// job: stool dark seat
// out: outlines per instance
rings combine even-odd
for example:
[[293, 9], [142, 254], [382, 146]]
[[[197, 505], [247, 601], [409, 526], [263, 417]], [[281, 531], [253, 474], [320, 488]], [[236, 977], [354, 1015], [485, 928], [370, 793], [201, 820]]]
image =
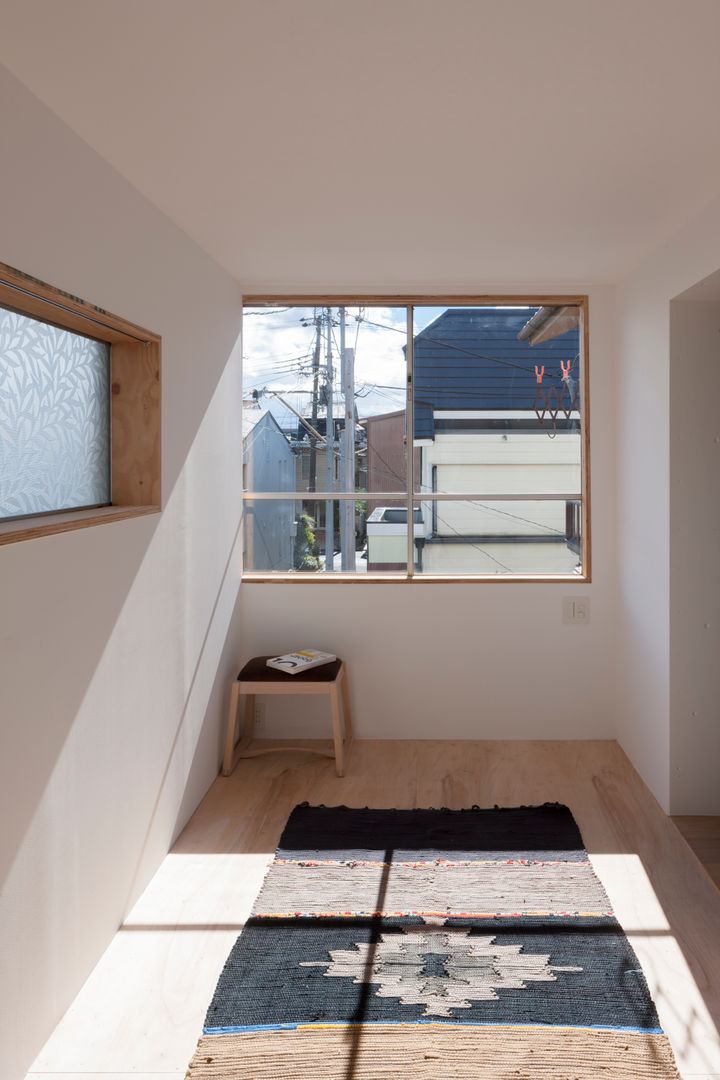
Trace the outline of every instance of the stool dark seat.
[[[251, 658], [241, 669], [231, 691], [222, 775], [229, 776], [241, 758], [291, 749], [335, 758], [337, 776], [344, 776], [344, 741], [348, 747], [352, 739], [352, 727], [346, 669], [343, 661], [339, 657], [334, 661], [297, 674], [291, 674], [267, 666], [267, 660], [276, 654]], [[312, 747], [280, 745], [258, 749], [251, 747], [254, 737], [255, 698], [256, 694], [324, 694], [330, 696], [334, 750], [326, 751]], [[239, 698], [244, 694], [246, 698], [243, 733], [236, 745], [235, 739]]]
[[300, 681], [321, 682], [335, 681], [343, 663], [340, 659], [310, 669], [296, 674], [290, 674], [275, 668], [267, 667], [267, 660], [272, 658], [268, 656], [260, 656], [252, 659], [245, 664], [237, 677], [241, 681], [291, 682], [296, 683]]

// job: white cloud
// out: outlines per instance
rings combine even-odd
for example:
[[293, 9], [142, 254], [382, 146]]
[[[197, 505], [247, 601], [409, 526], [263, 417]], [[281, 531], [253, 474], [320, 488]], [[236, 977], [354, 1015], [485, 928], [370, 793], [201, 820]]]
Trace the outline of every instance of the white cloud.
[[[250, 308], [244, 315], [244, 392], [246, 398], [254, 391], [277, 391], [301, 413], [310, 412], [313, 386], [313, 358], [317, 338], [313, 312], [325, 309], [299, 308], [280, 310]], [[350, 307], [346, 309], [345, 345], [355, 350], [355, 402], [361, 417], [403, 408], [405, 391], [405, 360], [404, 355], [406, 316], [404, 308]], [[334, 324], [331, 337], [334, 393], [338, 400], [342, 390], [340, 374], [340, 326]], [[321, 328], [320, 355], [320, 384], [325, 381], [327, 343], [325, 323]], [[339, 308], [333, 308], [334, 323], [338, 323]]]

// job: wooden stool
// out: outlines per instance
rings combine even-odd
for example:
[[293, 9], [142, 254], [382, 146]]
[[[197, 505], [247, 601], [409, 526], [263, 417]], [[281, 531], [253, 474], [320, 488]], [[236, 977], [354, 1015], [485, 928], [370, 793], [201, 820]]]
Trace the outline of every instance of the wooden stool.
[[[340, 695], [342, 693], [342, 710], [347, 746], [352, 740], [352, 726], [345, 664], [339, 659], [293, 676], [265, 664], [270, 655], [252, 658], [242, 669], [232, 687], [226, 735], [222, 775], [229, 776], [240, 759], [291, 749], [300, 750], [335, 759], [337, 776], [344, 776], [343, 741]], [[248, 749], [253, 740], [255, 700], [256, 694], [311, 694], [330, 695], [334, 748], [333, 752], [306, 747], [290, 746], [278, 746], [252, 750]], [[239, 699], [242, 694], [246, 695], [243, 735], [235, 745], [235, 734]]]

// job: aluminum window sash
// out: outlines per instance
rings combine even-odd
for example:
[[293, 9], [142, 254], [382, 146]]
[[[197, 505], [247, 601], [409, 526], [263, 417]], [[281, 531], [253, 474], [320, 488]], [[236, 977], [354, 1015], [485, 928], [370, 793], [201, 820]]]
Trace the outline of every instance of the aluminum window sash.
[[581, 501], [582, 497], [579, 492], [543, 492], [539, 493], [519, 492], [415, 492], [408, 501], [408, 492], [327, 492], [287, 491], [285, 492], [243, 492], [243, 501], [271, 501], [275, 500], [294, 501], [318, 501], [350, 500], [362, 502], [369, 501], [397, 500], [402, 499], [411, 504], [432, 501], [563, 501]]

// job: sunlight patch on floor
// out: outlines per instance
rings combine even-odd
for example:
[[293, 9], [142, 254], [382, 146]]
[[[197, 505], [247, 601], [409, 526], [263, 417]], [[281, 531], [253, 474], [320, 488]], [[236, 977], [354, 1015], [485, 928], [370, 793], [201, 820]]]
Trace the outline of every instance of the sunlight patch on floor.
[[273, 854], [269, 853], [249, 854], [169, 854], [122, 925], [79, 994], [34, 1063], [28, 1077], [43, 1080], [43, 1074], [67, 1073], [88, 1080], [101, 1074], [104, 1080], [151, 1074], [159, 1080], [182, 1080], [202, 1029], [203, 1019], [222, 967], [250, 912]]
[[[706, 1080], [720, 1075], [720, 1037], [701, 995], [681, 948], [671, 929], [640, 857], [634, 854], [594, 854], [590, 859], [610, 898], [615, 914], [622, 926], [641, 964], [663, 1028], [671, 1040], [679, 1068], [684, 1080]], [[673, 994], [673, 990], [682, 987], [681, 992]]]

